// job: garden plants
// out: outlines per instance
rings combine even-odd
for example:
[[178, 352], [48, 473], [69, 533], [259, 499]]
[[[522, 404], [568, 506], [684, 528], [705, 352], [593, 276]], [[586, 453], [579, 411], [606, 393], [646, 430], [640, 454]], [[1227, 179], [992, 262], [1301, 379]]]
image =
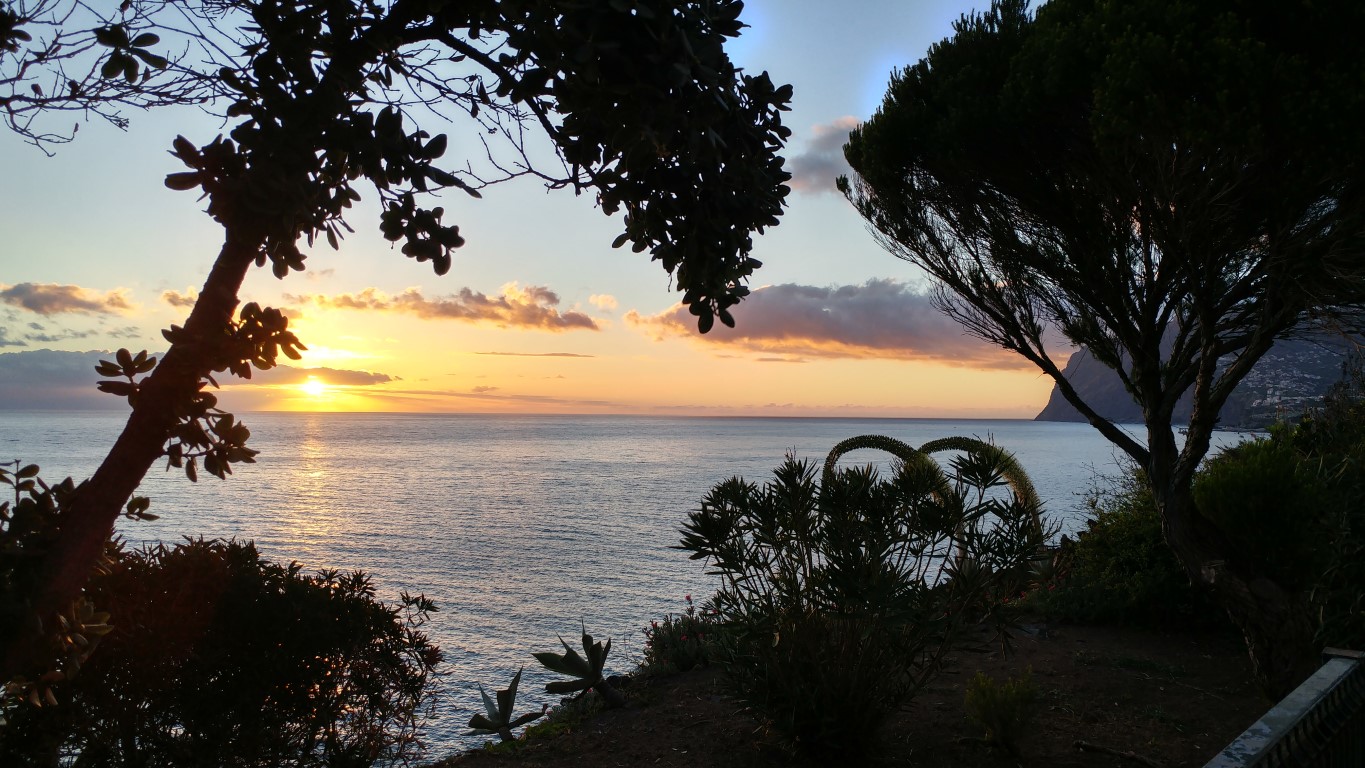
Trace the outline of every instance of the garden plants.
[[554, 694], [584, 693], [591, 688], [597, 690], [608, 707], [619, 707], [625, 704], [624, 697], [607, 682], [603, 673], [606, 658], [610, 652], [611, 642], [609, 638], [604, 646], [602, 642], [596, 641], [584, 629], [581, 642], [584, 653], [580, 655], [561, 636], [560, 641], [566, 653], [541, 652], [532, 654], [546, 669], [576, 678], [572, 680], [551, 682], [546, 685], [546, 691]]
[[[680, 547], [706, 562], [722, 584], [707, 606], [723, 626], [721, 656], [737, 692], [801, 749], [816, 753], [861, 754], [869, 749], [883, 720], [933, 677], [948, 649], [986, 645], [990, 639], [980, 631], [983, 621], [1003, 631], [1010, 619], [1002, 599], [1018, 593], [1046, 537], [1037, 500], [1022, 470], [1006, 452], [980, 440], [956, 440], [953, 446], [928, 444], [930, 450], [957, 450], [945, 469], [926, 452], [882, 436], [863, 436], [842, 442], [832, 450], [821, 473], [814, 463], [788, 456], [763, 486], [736, 477], [715, 486], [685, 523]], [[890, 450], [899, 460], [888, 478], [871, 466], [839, 468], [838, 458], [857, 447]]]
[[475, 714], [469, 722], [473, 734], [480, 735], [498, 734], [503, 742], [513, 741], [512, 729], [533, 721], [545, 715], [548, 704], [543, 706], [541, 711], [528, 713], [513, 717], [516, 696], [523, 669], [517, 671], [507, 689], [496, 691], [496, 700], [487, 695], [480, 685], [480, 692], [487, 715]]

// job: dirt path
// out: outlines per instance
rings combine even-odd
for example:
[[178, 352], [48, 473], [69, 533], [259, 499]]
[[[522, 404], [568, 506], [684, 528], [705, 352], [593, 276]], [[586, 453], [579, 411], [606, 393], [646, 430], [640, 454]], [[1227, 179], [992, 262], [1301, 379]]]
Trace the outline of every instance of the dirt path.
[[[1114, 766], [1118, 768], [1201, 766], [1269, 707], [1253, 688], [1244, 651], [1235, 637], [1203, 633], [1175, 634], [1062, 625], [1019, 636], [1012, 655], [984, 654], [953, 657], [944, 672], [897, 715], [883, 732], [875, 765], [936, 768], [950, 766]], [[491, 766], [652, 766], [677, 768], [816, 765], [793, 757], [729, 694], [717, 670], [699, 670], [682, 675], [634, 681], [629, 709], [600, 713], [552, 737], [532, 741], [511, 754], [472, 753], [442, 764], [460, 768]], [[1039, 694], [1035, 719], [1016, 759], [975, 740], [982, 733], [964, 717], [964, 688], [979, 670], [1000, 680], [1018, 675], [1030, 666]], [[1079, 741], [1094, 749], [1077, 749]]]

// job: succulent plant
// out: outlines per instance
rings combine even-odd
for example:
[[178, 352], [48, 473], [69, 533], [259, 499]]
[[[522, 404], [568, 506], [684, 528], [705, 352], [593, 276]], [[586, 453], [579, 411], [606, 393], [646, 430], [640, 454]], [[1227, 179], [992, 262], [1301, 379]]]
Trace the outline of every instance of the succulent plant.
[[479, 688], [487, 715], [475, 714], [469, 722], [473, 735], [489, 735], [497, 733], [504, 742], [514, 740], [512, 729], [535, 720], [545, 715], [548, 705], [543, 705], [541, 711], [522, 714], [514, 719], [512, 715], [514, 709], [517, 690], [523, 670], [519, 670], [513, 678], [508, 688], [496, 692], [496, 703], [484, 690], [480, 684]]
[[614, 708], [624, 706], [625, 698], [604, 679], [603, 672], [606, 658], [612, 648], [610, 639], [604, 644], [595, 641], [584, 629], [582, 636], [583, 656], [574, 650], [563, 638], [559, 638], [565, 649], [564, 655], [551, 652], [532, 653], [545, 668], [578, 679], [552, 682], [545, 685], [548, 693], [567, 694], [595, 689], [602, 697], [607, 706]]

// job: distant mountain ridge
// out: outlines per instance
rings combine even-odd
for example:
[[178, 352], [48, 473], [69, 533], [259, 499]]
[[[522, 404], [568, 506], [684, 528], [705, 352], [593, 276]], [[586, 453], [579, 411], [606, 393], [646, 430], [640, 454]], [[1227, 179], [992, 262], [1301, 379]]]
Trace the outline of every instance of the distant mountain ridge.
[[[1304, 339], [1279, 340], [1238, 386], [1220, 413], [1219, 426], [1225, 429], [1264, 429], [1282, 418], [1292, 418], [1321, 400], [1329, 387], [1340, 379], [1342, 365], [1351, 347], [1343, 340], [1332, 335]], [[1072, 355], [1063, 372], [1083, 399], [1102, 416], [1118, 423], [1143, 423], [1141, 410], [1113, 371], [1098, 361], [1084, 348]], [[1034, 420], [1043, 421], [1081, 422], [1086, 420], [1062, 396], [1055, 384], [1048, 402]], [[1188, 394], [1175, 410], [1176, 422], [1187, 421], [1190, 414]]]

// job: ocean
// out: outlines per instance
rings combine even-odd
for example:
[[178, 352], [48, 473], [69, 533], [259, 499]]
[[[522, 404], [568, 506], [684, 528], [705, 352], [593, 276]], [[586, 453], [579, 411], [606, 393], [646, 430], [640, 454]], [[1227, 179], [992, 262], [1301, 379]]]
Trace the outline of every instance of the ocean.
[[[239, 465], [225, 482], [203, 473], [194, 485], [181, 472], [152, 469], [138, 493], [150, 497], [157, 522], [120, 522], [119, 533], [131, 544], [202, 536], [254, 540], [267, 558], [299, 562], [309, 571], [324, 568], [368, 571], [385, 600], [404, 590], [425, 593], [439, 608], [427, 630], [447, 656], [437, 713], [426, 734], [432, 758], [480, 745], [484, 738], [467, 736], [468, 717], [482, 709], [476, 684], [492, 692], [525, 666], [518, 712], [557, 702], [542, 686], [556, 676], [541, 670], [529, 653], [559, 649], [557, 634], [575, 642], [582, 626], [596, 637], [614, 639], [609, 672], [628, 673], [641, 658], [643, 626], [682, 608], [685, 594], [702, 598], [715, 588], [699, 564], [675, 549], [680, 525], [712, 486], [735, 475], [762, 483], [788, 452], [820, 462], [835, 442], [860, 434], [885, 434], [916, 446], [942, 436], [989, 438], [1014, 453], [1036, 484], [1048, 518], [1066, 534], [1083, 527], [1083, 494], [1102, 476], [1118, 473], [1118, 452], [1089, 425], [1015, 420], [754, 418], [260, 413], [239, 415], [252, 430], [251, 446], [261, 452], [255, 465]], [[118, 413], [0, 412], [0, 459], [40, 464], [47, 480], [90, 475], [123, 425]], [[886, 454], [857, 450], [845, 462], [887, 464]], [[1219, 433], [1216, 448], [1240, 441], [1240, 433]]]

